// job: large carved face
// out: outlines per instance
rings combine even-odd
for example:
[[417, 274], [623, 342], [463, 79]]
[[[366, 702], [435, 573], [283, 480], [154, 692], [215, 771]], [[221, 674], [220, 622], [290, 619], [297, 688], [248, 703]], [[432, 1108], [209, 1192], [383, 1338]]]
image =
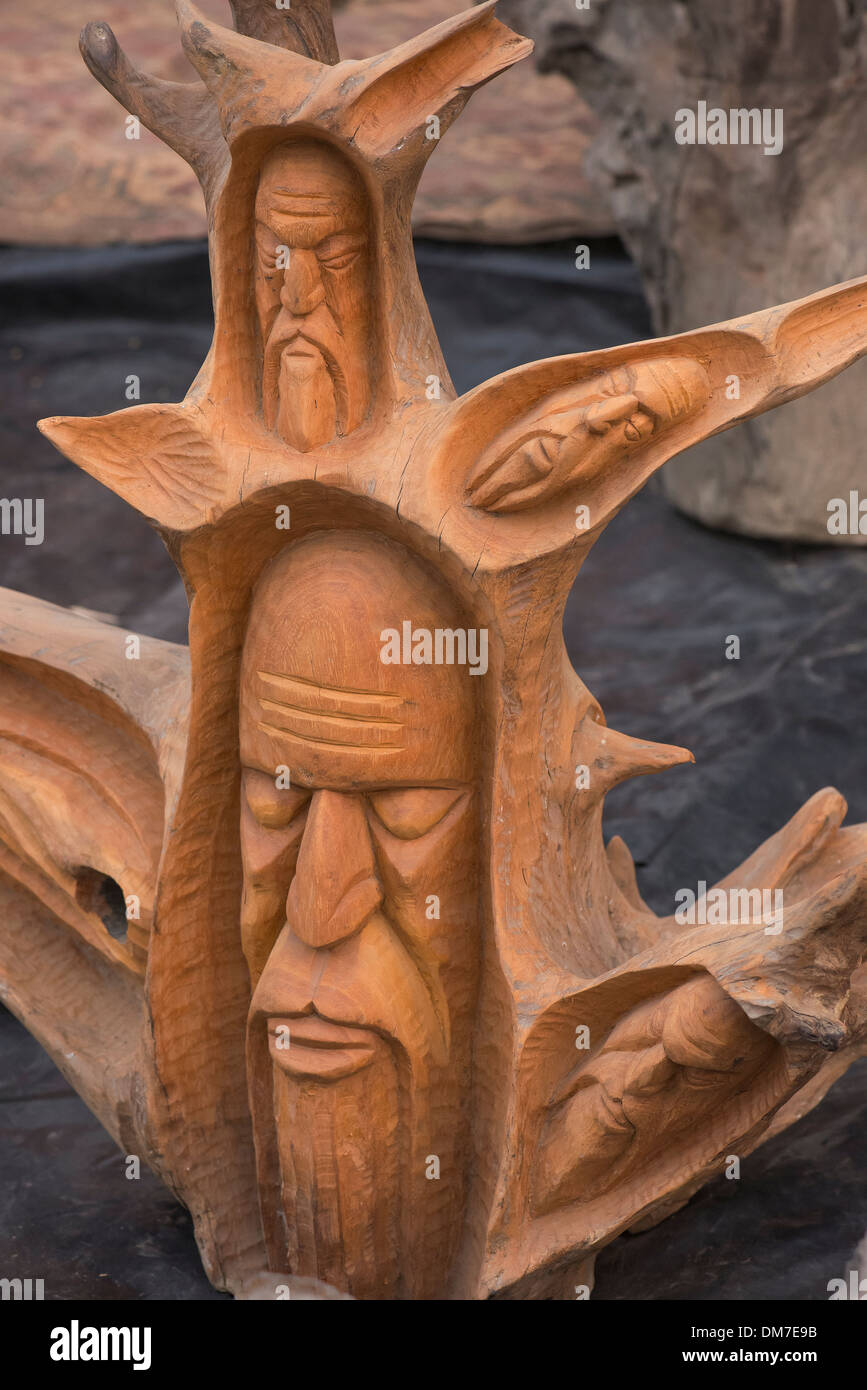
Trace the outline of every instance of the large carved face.
[[293, 448], [306, 452], [358, 427], [364, 417], [370, 399], [370, 316], [368, 202], [360, 178], [342, 157], [325, 145], [288, 143], [272, 151], [263, 164], [255, 205], [255, 298], [263, 350], [262, 388], [264, 421]]
[[254, 987], [249, 1033], [251, 1087], [265, 1222], [274, 1267], [319, 1277], [362, 1296], [416, 1295], [440, 1286], [460, 1227], [469, 1089], [471, 1029], [480, 947], [477, 905], [477, 815], [473, 785], [473, 685], [466, 667], [382, 665], [381, 632], [408, 618], [429, 628], [457, 626], [452, 604], [440, 586], [399, 547], [365, 537], [319, 535], [301, 543], [271, 565], [256, 593], [243, 656], [241, 691], [243, 941]]

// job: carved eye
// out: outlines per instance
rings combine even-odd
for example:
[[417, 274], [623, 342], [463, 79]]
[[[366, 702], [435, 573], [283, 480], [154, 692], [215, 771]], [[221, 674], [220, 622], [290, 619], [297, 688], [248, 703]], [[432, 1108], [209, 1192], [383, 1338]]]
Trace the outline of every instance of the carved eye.
[[613, 429], [619, 429], [629, 441], [636, 442], [643, 437], [642, 430], [646, 424], [652, 427], [652, 423], [635, 394], [604, 395], [587, 406], [585, 417], [585, 423], [590, 432], [598, 436], [607, 434]]
[[336, 235], [327, 239], [317, 247], [317, 255], [320, 262], [324, 267], [330, 270], [340, 270], [349, 266], [357, 259], [361, 252], [363, 243], [359, 238]]
[[531, 473], [532, 479], [546, 477], [552, 470], [556, 463], [564, 441], [553, 434], [540, 434], [525, 443], [521, 449], [514, 451], [510, 458], [519, 456], [522, 463]]
[[614, 368], [603, 375], [602, 386], [602, 394], [608, 396], [622, 396], [630, 393], [632, 389], [632, 379], [629, 369], [624, 366]]
[[698, 1067], [684, 1067], [681, 1073], [685, 1085], [692, 1089], [709, 1089], [719, 1085], [726, 1079], [727, 1073]]
[[292, 788], [281, 789], [276, 784], [275, 779], [260, 771], [252, 769], [244, 769], [244, 793], [247, 804], [256, 821], [262, 826], [269, 829], [285, 828], [305, 810], [310, 796], [309, 792]]
[[650, 437], [654, 430], [655, 420], [644, 411], [636, 411], [625, 423], [625, 434], [627, 439], [634, 444]]
[[377, 817], [389, 832], [398, 838], [406, 840], [418, 838], [433, 829], [465, 794], [461, 789], [419, 788], [409, 788], [370, 794], [369, 800]]
[[275, 234], [266, 226], [260, 223], [257, 227], [256, 234], [256, 241], [257, 253], [260, 264], [265, 270], [272, 271], [276, 269], [277, 248], [281, 244]]

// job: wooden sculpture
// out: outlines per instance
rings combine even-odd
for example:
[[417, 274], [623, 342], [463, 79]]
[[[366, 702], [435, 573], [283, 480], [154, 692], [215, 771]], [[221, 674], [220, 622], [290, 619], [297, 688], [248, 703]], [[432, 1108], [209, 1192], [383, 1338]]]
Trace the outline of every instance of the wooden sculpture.
[[216, 325], [211, 353], [183, 404], [144, 404], [101, 418], [49, 418], [40, 427], [62, 452], [146, 515], [162, 534], [191, 596], [189, 652], [6, 592], [0, 629], [2, 993], [127, 1153], [140, 1153], [190, 1210], [209, 1279], [243, 1297], [279, 1296], [311, 1278], [360, 1298], [570, 1297], [591, 1281], [594, 1252], [622, 1231], [659, 1221], [725, 1165], [804, 1112], [867, 1043], [867, 1000], [858, 970], [867, 944], [867, 827], [841, 829], [846, 804], [834, 790], [819, 791], [793, 820], [701, 901], [693, 924], [654, 915], [641, 900], [627, 846], [601, 839], [602, 797], [622, 779], [692, 761], [688, 752], [615, 733], [565, 656], [560, 619], [574, 577], [601, 531], [655, 470], [688, 445], [813, 389], [867, 351], [867, 278], [709, 330], [519, 367], [456, 399], [416, 279], [409, 225], [411, 199], [424, 162], [474, 89], [529, 51], [483, 4], [372, 61], [338, 62], [325, 0], [279, 9], [263, 0], [232, 0], [237, 33], [211, 23], [179, 0], [182, 42], [202, 81], [168, 85], [133, 70], [105, 24], [84, 30], [82, 52], [98, 80], [197, 169], [209, 208]]

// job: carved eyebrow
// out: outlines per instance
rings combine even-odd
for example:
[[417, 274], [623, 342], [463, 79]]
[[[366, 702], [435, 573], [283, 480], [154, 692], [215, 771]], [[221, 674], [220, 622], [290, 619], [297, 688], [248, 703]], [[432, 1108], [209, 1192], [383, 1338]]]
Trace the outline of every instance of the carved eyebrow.
[[357, 246], [362, 247], [367, 244], [367, 237], [365, 231], [361, 228], [336, 231], [330, 234], [319, 243], [320, 246], [331, 244], [335, 246]]
[[[330, 195], [322, 194], [300, 194], [278, 189], [272, 190], [267, 200], [267, 206], [272, 212], [313, 217], [334, 217], [340, 209], [339, 200]], [[324, 206], [315, 207], [317, 202]]]

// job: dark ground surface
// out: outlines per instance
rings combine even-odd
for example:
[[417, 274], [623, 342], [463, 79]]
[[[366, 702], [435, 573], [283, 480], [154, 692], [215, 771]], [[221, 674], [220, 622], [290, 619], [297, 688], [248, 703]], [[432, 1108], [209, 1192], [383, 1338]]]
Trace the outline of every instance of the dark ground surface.
[[[851, 820], [867, 820], [867, 739], [863, 736], [867, 661], [867, 553], [762, 543], [709, 532], [676, 514], [652, 487], [633, 501], [596, 546], [571, 596], [564, 625], [572, 660], [614, 726], [636, 736], [689, 746], [698, 763], [621, 787], [609, 798], [605, 831], [624, 835], [639, 865], [639, 886], [655, 910], [671, 912], [675, 888], [720, 877], [783, 824], [816, 789], [831, 783], [849, 799]], [[208, 349], [210, 305], [205, 251], [192, 243], [105, 253], [0, 250], [0, 283], [6, 328], [0, 331], [0, 492], [7, 497], [44, 497], [47, 534], [43, 546], [25, 546], [21, 537], [0, 537], [0, 584], [113, 615], [133, 630], [184, 641], [183, 592], [159, 540], [125, 504], [59, 456], [33, 427], [43, 414], [100, 414], [123, 407], [126, 377], [141, 377], [141, 400], [180, 400]], [[218, 1299], [202, 1275], [188, 1218], [148, 1173], [132, 1183], [113, 1144], [23, 1028], [0, 1010], [0, 1277], [43, 1277], [48, 1299]], [[842, 1274], [867, 1225], [867, 1059], [856, 1066], [811, 1116], [745, 1161], [740, 1181], [718, 1180], [653, 1232], [619, 1238], [599, 1259], [596, 1297], [607, 1299], [825, 1299], [827, 1281]], [[614, 243], [594, 245], [591, 271], [575, 272], [570, 245], [508, 250], [424, 243], [418, 247], [422, 279], [457, 388], [463, 390], [520, 361], [650, 336], [637, 275]], [[741, 660], [725, 660], [726, 637], [740, 637]]]

